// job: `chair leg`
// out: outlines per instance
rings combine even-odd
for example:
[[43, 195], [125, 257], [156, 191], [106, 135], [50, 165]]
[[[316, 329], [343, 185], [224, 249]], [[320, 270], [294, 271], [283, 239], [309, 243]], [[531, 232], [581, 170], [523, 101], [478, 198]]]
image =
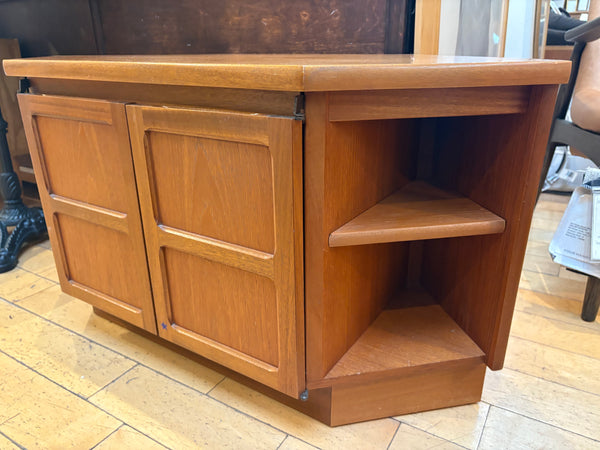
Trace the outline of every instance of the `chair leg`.
[[536, 200], [536, 204], [540, 195], [550, 167], [551, 162], [553, 158], [558, 143], [552, 142], [548, 142], [542, 170], [541, 175], [538, 186], [538, 190]]
[[593, 322], [595, 321], [600, 305], [600, 279], [593, 277], [588, 277], [582, 310], [581, 317], [584, 321]]

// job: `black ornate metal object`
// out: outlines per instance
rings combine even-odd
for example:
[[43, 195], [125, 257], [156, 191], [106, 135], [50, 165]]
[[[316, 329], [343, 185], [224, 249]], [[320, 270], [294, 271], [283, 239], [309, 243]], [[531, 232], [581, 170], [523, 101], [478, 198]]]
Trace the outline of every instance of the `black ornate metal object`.
[[8, 123], [3, 119], [0, 109], [0, 193], [4, 200], [4, 206], [0, 213], [0, 222], [2, 222], [7, 226], [16, 226], [21, 220], [30, 216], [30, 212], [29, 208], [25, 206], [21, 198], [21, 188], [19, 179], [13, 168], [12, 164], [6, 136]]
[[[4, 206], [0, 212], [0, 273], [10, 270], [16, 266], [19, 252], [23, 244], [28, 241], [41, 238], [47, 232], [42, 210], [38, 208], [29, 208], [25, 206], [21, 198], [21, 189], [20, 182], [13, 168], [6, 136], [8, 124], [3, 118], [0, 109], [0, 194], [4, 200]], [[7, 229], [10, 226], [16, 226], [9, 236]]]
[[0, 223], [0, 248], [4, 247], [9, 236], [8, 230], [7, 229], [5, 225], [1, 222]]
[[46, 226], [42, 208], [31, 208], [28, 217], [20, 221], [9, 235], [4, 245], [0, 250], [0, 273], [6, 272], [12, 269], [17, 265], [19, 252], [24, 243], [28, 241], [38, 239], [46, 233]]

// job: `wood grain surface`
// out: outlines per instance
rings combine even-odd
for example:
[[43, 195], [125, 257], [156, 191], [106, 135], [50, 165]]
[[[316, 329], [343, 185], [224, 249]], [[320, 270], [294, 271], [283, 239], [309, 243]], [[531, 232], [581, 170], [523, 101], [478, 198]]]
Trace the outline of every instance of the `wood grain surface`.
[[[313, 0], [300, 0], [293, 2], [227, 0], [219, 2], [207, 0], [180, 0], [174, 9], [170, 3], [163, 0], [151, 0], [122, 2], [117, 0], [96, 0], [102, 25], [106, 54], [258, 53], [383, 53], [386, 36], [386, 0], [353, 0], [324, 3]], [[403, 36], [398, 33], [388, 38], [394, 40], [395, 47], [402, 47]], [[397, 21], [402, 24], [403, 15]]]
[[393, 192], [408, 181], [414, 161], [411, 151], [415, 143], [414, 123], [410, 120], [398, 121], [375, 121], [332, 123], [327, 121], [327, 96], [323, 94], [307, 94], [305, 144], [305, 257], [307, 345], [307, 372], [309, 381], [321, 379], [350, 347], [378, 315], [406, 276], [408, 245], [403, 243], [330, 248], [328, 242], [329, 234]]
[[148, 331], [155, 332], [156, 326], [144, 245], [124, 104], [95, 100], [21, 94], [19, 100], [38, 183], [61, 286], [64, 291]]
[[424, 182], [414, 182], [407, 185], [331, 233], [328, 244], [333, 247], [403, 241], [409, 241], [497, 233], [501, 233], [505, 226], [504, 220], [465, 197], [438, 189]]
[[331, 423], [331, 388], [314, 389], [310, 391], [309, 397], [307, 401], [303, 401], [297, 398], [294, 398], [231, 369], [215, 362], [185, 348], [174, 344], [156, 335], [152, 334], [133, 326], [129, 323], [124, 321], [97, 308], [94, 308], [94, 313], [100, 317], [115, 323], [161, 346], [200, 364], [252, 389], [276, 400], [281, 403], [319, 420], [327, 424]]
[[475, 57], [458, 57], [418, 55], [191, 55], [132, 56], [68, 56], [4, 60], [4, 69], [7, 75], [34, 78], [51, 78], [98, 81], [234, 88], [285, 91], [328, 91], [497, 86], [552, 84], [567, 82], [570, 71], [570, 61], [537, 60], [533, 61]]
[[[81, 189], [55, 178], [64, 173], [81, 185], [90, 168], [112, 183], [116, 173], [92, 156], [104, 152], [112, 159], [121, 140], [111, 141], [110, 132], [130, 137], [137, 185], [158, 328], [158, 335], [296, 399], [305, 386], [320, 393], [315, 413], [338, 424], [479, 401], [486, 363], [494, 370], [502, 366], [528, 230], [535, 201], [535, 186], [548, 130], [556, 83], [567, 77], [568, 63], [467, 58], [359, 56], [206, 55], [150, 57], [62, 58], [6, 63], [7, 71], [27, 70], [45, 80], [33, 85], [64, 89], [70, 78], [80, 83], [73, 91], [108, 94], [90, 83], [109, 83], [124, 92], [126, 83], [150, 86], [156, 96], [161, 84], [204, 89], [195, 101], [215, 98], [218, 87], [228, 89], [224, 96], [231, 103], [237, 88], [256, 89], [243, 101], [262, 103], [264, 91], [281, 92], [288, 102], [290, 93], [306, 90], [305, 127], [295, 118], [200, 108], [122, 104], [41, 96], [24, 100], [24, 109], [37, 107], [37, 119], [30, 121], [30, 142], [42, 149], [60, 147], [71, 167], [39, 150], [36, 169], [47, 191], [45, 207], [54, 206], [49, 225], [69, 235], [56, 234], [58, 261], [76, 261], [62, 270], [80, 278], [70, 286], [85, 285], [96, 306], [136, 324], [109, 299], [131, 295], [119, 277], [113, 291], [97, 288], [112, 279], [109, 271], [86, 272], [84, 261], [108, 259], [109, 250], [73, 244], [93, 234], [119, 246], [118, 257], [130, 250], [126, 234], [133, 222], [126, 196], [116, 197], [95, 181]], [[344, 247], [329, 246], [349, 226], [360, 230]], [[421, 287], [432, 295], [396, 300], [395, 293]], [[76, 148], [94, 147], [93, 155], [78, 156]]]
[[[162, 250], [165, 274], [168, 284], [172, 324], [185, 330], [192, 330], [194, 334], [205, 336], [218, 343], [266, 363], [274, 368], [279, 367], [278, 342], [277, 313], [277, 293], [273, 281], [267, 277], [203, 258], [165, 246]], [[194, 282], [188, 282], [189, 277], [194, 277]]]
[[299, 92], [293, 92], [215, 88], [168, 85], [134, 84], [123, 82], [92, 82], [80, 80], [66, 80], [47, 78], [30, 79], [32, 93], [89, 98], [99, 98], [116, 101], [142, 104], [150, 106], [190, 106], [289, 116], [294, 114], [295, 99]]
[[332, 386], [331, 407], [331, 425], [333, 426], [404, 414], [478, 402], [481, 398], [484, 377], [486, 372], [484, 363], [476, 359], [469, 359], [456, 365], [439, 369], [435, 365], [423, 373], [405, 375], [358, 385]]
[[283, 394], [258, 382], [158, 337], [144, 332], [95, 308], [95, 313], [102, 317], [120, 324], [137, 333], [141, 333], [147, 338], [164, 346], [251, 388], [254, 391], [247, 390], [248, 402], [244, 405], [252, 405], [253, 411], [261, 411], [265, 408], [275, 408], [277, 417], [284, 414], [296, 425], [301, 418], [292, 413], [290, 419], [287, 412], [283, 413], [282, 407], [268, 401], [257, 399], [255, 390], [263, 394], [331, 426], [336, 426], [408, 413], [412, 411], [422, 411], [476, 402], [480, 401], [485, 372], [485, 365], [480, 358], [468, 358], [454, 365], [449, 364], [437, 371], [434, 365], [423, 372], [409, 373], [405, 375], [368, 381], [360, 384], [340, 384], [323, 388], [310, 389], [307, 401], [302, 401]]
[[155, 304], [160, 336], [294, 397], [304, 389], [304, 325], [302, 292], [298, 287], [296, 263], [301, 265], [302, 234], [301, 215], [294, 209], [301, 208], [301, 192], [295, 192], [301, 172], [296, 153], [301, 154], [301, 122], [294, 119], [202, 109], [161, 108], [129, 105], [127, 110]]
[[27, 1], [0, 1], [0, 37], [18, 38], [22, 42], [25, 56], [40, 56], [56, 54], [203, 54], [228, 53], [409, 53], [412, 46], [410, 23], [410, 0], [354, 0], [323, 3], [315, 0], [302, 0], [286, 3], [270, 0], [247, 2], [240, 0], [226, 0], [219, 2], [208, 0], [179, 0], [176, 7], [167, 0], [132, 0], [125, 2], [114, 0], [27, 0]]
[[434, 366], [441, 371], [445, 366], [450, 367], [458, 361], [474, 359], [482, 363], [484, 354], [476, 345], [444, 311], [439, 305], [431, 305], [389, 310], [384, 310], [331, 370], [321, 382], [312, 383], [308, 387], [320, 387], [328, 385], [355, 384], [363, 383], [369, 380], [406, 376], [408, 373], [430, 369]]
[[[153, 129], [147, 135], [150, 163], [154, 169], [153, 189], [155, 193], [156, 213], [159, 223], [200, 235], [269, 253], [274, 253], [274, 223], [271, 156], [267, 147], [261, 145], [174, 134], [173, 130], [166, 132]], [[222, 127], [212, 125], [217, 129], [226, 134]], [[190, 188], [182, 195], [182, 186]], [[249, 132], [246, 136], [250, 141], [253, 137]], [[152, 128], [152, 121], [147, 119], [148, 126]], [[243, 222], [253, 226], [242, 226]], [[253, 202], [246, 201], [250, 196]]]
[[416, 0], [415, 5], [415, 17], [414, 54], [420, 54], [437, 55], [439, 50], [440, 21], [442, 0]]
[[535, 203], [534, 185], [538, 182], [542, 156], [548, 136], [552, 109], [556, 93], [556, 87], [540, 87], [533, 88], [527, 113], [520, 115], [485, 116], [469, 118], [449, 118], [438, 121], [436, 178], [445, 188], [457, 190], [482, 206], [505, 219], [506, 228], [503, 234], [425, 241], [422, 281], [449, 314], [486, 353], [488, 365], [495, 370], [502, 367], [533, 208]]
[[521, 113], [525, 112], [528, 104], [530, 87], [526, 86], [515, 86], [511, 87], [479, 87], [475, 88], [415, 89], [372, 91], [335, 92], [330, 94], [329, 120], [336, 121], [367, 120], [401, 118], [414, 118], [500, 114]]

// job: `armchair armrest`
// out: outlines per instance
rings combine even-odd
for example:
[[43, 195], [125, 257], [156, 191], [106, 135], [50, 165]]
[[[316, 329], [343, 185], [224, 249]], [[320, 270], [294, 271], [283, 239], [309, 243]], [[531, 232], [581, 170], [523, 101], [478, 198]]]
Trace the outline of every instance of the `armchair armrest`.
[[564, 36], [567, 41], [579, 43], [586, 43], [594, 41], [600, 38], [600, 17], [595, 18], [595, 19], [578, 26], [567, 31]]

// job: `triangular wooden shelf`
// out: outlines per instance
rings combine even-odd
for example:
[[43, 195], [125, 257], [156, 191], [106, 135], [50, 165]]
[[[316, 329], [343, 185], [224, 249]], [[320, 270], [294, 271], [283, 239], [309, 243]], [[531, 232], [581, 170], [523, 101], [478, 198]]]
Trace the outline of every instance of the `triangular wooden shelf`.
[[427, 183], [419, 181], [410, 183], [331, 233], [329, 240], [330, 247], [334, 247], [443, 238], [499, 233], [504, 232], [505, 220], [465, 197], [439, 189]]
[[[342, 357], [322, 380], [311, 383], [312, 388], [328, 386], [340, 383], [352, 383], [354, 378], [362, 380], [375, 379], [383, 375], [388, 376], [392, 372], [402, 375], [413, 371], [426, 370], [477, 360], [482, 361], [485, 354], [446, 313], [438, 304], [430, 304], [426, 306], [414, 306], [405, 308], [384, 310], [346, 353]], [[401, 303], [414, 304], [430, 303], [434, 301], [424, 292], [407, 292], [403, 293], [405, 297]]]

